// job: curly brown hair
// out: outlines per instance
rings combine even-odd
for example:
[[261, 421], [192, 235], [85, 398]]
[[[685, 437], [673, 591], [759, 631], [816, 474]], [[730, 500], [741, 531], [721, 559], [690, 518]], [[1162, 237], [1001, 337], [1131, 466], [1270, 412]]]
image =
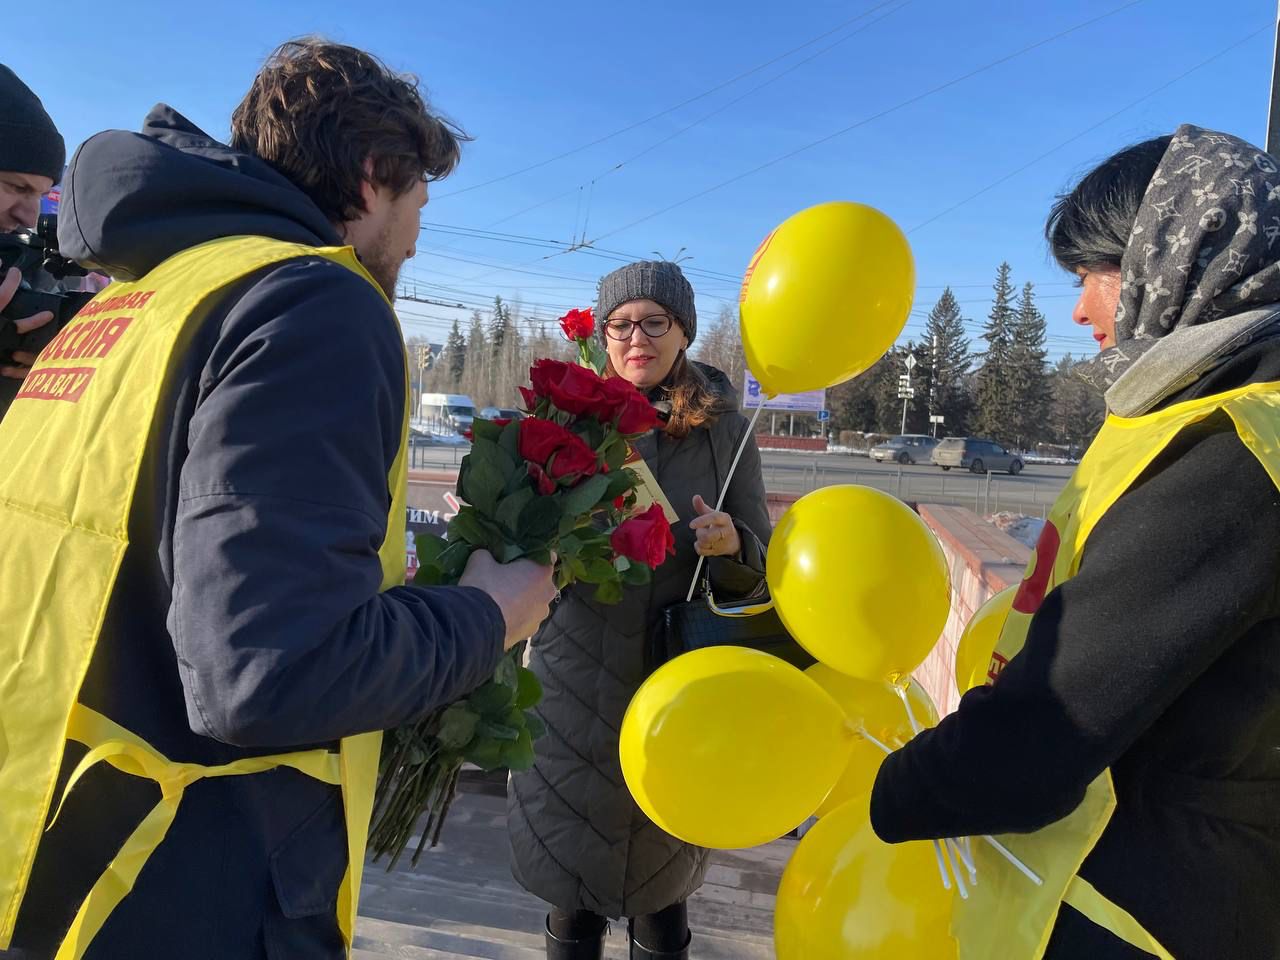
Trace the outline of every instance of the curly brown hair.
[[361, 194], [366, 159], [372, 162], [372, 182], [403, 195], [421, 178], [431, 182], [446, 177], [459, 163], [461, 142], [471, 139], [449, 121], [433, 114], [414, 77], [395, 73], [374, 56], [356, 48], [312, 37], [282, 43], [270, 56], [232, 116], [231, 146], [263, 159], [303, 190], [334, 224], [354, 220], [366, 209]]

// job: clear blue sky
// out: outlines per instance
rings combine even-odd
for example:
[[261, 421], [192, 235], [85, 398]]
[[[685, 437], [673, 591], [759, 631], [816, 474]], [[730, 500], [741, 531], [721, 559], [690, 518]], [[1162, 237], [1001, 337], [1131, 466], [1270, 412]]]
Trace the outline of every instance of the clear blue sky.
[[[593, 300], [595, 280], [617, 263], [585, 249], [544, 259], [554, 248], [470, 234], [477, 228], [567, 244], [576, 237], [624, 254], [673, 256], [683, 247], [705, 321], [736, 300], [736, 281], [758, 241], [784, 217], [815, 202], [846, 198], [878, 205], [908, 230], [918, 262], [917, 319], [932, 305], [943, 285], [953, 285], [977, 333], [997, 263], [1009, 259], [1017, 282], [1035, 281], [1049, 320], [1051, 354], [1096, 349], [1069, 321], [1074, 291], [1047, 258], [1041, 224], [1054, 194], [1117, 147], [1191, 121], [1260, 142], [1265, 135], [1275, 10], [1272, 0], [912, 0], [659, 2], [619, 4], [593, 2], [317, 3], [244, 5], [132, 2], [113, 7], [107, 32], [98, 5], [64, 4], [54, 25], [38, 4], [7, 9], [5, 60], [40, 94], [71, 145], [107, 127], [135, 128], [154, 101], [168, 102], [218, 137], [262, 59], [279, 40], [314, 32], [360, 46], [421, 77], [434, 103], [475, 137], [457, 174], [435, 187], [417, 257], [405, 274], [421, 295], [478, 305], [498, 293], [545, 319]], [[457, 310], [400, 302], [406, 333], [439, 339]], [[643, 218], [861, 121], [854, 129], [639, 223]], [[1097, 21], [965, 79], [965, 75], [1100, 16]], [[576, 149], [703, 94], [699, 99], [585, 149]], [[570, 155], [495, 183], [488, 182], [570, 151]], [[928, 222], [986, 187], [987, 192]]]

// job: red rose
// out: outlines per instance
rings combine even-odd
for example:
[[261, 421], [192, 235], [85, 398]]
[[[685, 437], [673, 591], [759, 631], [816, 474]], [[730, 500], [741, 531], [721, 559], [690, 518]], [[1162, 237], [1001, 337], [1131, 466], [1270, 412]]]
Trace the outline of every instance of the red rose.
[[556, 490], [556, 484], [538, 464], [528, 462], [527, 467], [529, 475], [535, 482], [536, 487], [539, 494], [546, 496], [553, 494]]
[[539, 402], [539, 396], [532, 390], [522, 386], [518, 388], [524, 401], [526, 412], [533, 414], [537, 407]]
[[521, 421], [519, 428], [518, 449], [521, 457], [529, 462], [544, 465], [556, 451], [566, 443], [566, 438], [578, 439], [564, 427], [552, 421], [539, 418], [528, 418]]
[[598, 465], [596, 455], [587, 444], [575, 435], [569, 434], [573, 441], [557, 450], [548, 467], [549, 475], [558, 480], [566, 480], [573, 483], [582, 478], [594, 475], [597, 471]]
[[[597, 456], [579, 436], [555, 422], [538, 418], [530, 418], [520, 422], [518, 450], [521, 456], [532, 466], [537, 466], [539, 471], [554, 480], [565, 480], [571, 485], [581, 478], [594, 475], [598, 468]], [[530, 473], [538, 484], [541, 493], [545, 488], [541, 478], [531, 468]]]
[[595, 322], [591, 307], [583, 310], [575, 309], [571, 310], [560, 319], [560, 325], [567, 339], [574, 341], [592, 338], [595, 330]]
[[611, 536], [611, 545], [615, 553], [632, 561], [654, 568], [662, 564], [668, 554], [675, 554], [674, 537], [661, 505], [655, 503], [645, 512], [625, 521], [614, 530]]
[[606, 392], [606, 382], [591, 370], [576, 364], [544, 359], [539, 361], [531, 368], [530, 375], [534, 393], [539, 397], [549, 398], [558, 409], [574, 416], [593, 415], [604, 421], [611, 421], [616, 398], [611, 400]]
[[623, 510], [626, 504], [627, 494], [617, 496], [613, 502], [613, 506], [615, 510]]
[[618, 415], [616, 425], [618, 432], [625, 436], [641, 435], [650, 431], [660, 423], [658, 412], [638, 391], [632, 390], [626, 406]]

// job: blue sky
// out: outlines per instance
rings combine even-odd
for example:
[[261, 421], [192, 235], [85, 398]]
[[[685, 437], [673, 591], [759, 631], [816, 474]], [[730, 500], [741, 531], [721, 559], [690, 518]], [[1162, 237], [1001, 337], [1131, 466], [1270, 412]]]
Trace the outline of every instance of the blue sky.
[[[997, 264], [1007, 258], [1018, 282], [1035, 281], [1049, 322], [1051, 353], [1093, 351], [1093, 342], [1069, 322], [1074, 290], [1047, 258], [1041, 226], [1052, 197], [1092, 164], [1125, 144], [1192, 122], [1261, 142], [1265, 136], [1275, 11], [1272, 0], [899, 0], [600, 3], [358, 3], [228, 5], [134, 2], [113, 7], [110, 31], [102, 31], [101, 8], [73, 2], [62, 7], [55, 30], [39, 5], [8, 9], [5, 61], [38, 92], [71, 145], [104, 127], [135, 128], [153, 102], [167, 101], [219, 138], [261, 60], [279, 40], [313, 32], [370, 49], [397, 68], [419, 74], [435, 105], [475, 137], [457, 174], [434, 188], [416, 258], [404, 277], [423, 296], [472, 306], [502, 294], [544, 320], [593, 300], [595, 280], [624, 257], [674, 256], [681, 247], [706, 320], [736, 300], [738, 278], [759, 240], [784, 217], [815, 202], [845, 198], [877, 205], [908, 231], [917, 258], [916, 310], [906, 334], [916, 333], [943, 285], [952, 284], [977, 333]], [[456, 309], [400, 302], [406, 333], [440, 339]], [[748, 172], [828, 136], [827, 140], [753, 173]], [[584, 237], [594, 248], [559, 252]]]

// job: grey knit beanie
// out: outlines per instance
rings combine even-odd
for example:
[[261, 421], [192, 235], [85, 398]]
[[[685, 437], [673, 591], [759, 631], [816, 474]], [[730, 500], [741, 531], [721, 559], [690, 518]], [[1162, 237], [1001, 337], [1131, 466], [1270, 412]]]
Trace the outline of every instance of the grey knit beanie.
[[6, 66], [0, 63], [0, 170], [44, 176], [57, 183], [61, 179], [65, 162], [65, 143], [38, 97]]
[[667, 308], [680, 323], [691, 345], [696, 338], [696, 313], [693, 289], [678, 265], [669, 261], [640, 261], [623, 266], [604, 277], [599, 284], [595, 314], [602, 334], [610, 313], [623, 304], [634, 300], [649, 299]]

